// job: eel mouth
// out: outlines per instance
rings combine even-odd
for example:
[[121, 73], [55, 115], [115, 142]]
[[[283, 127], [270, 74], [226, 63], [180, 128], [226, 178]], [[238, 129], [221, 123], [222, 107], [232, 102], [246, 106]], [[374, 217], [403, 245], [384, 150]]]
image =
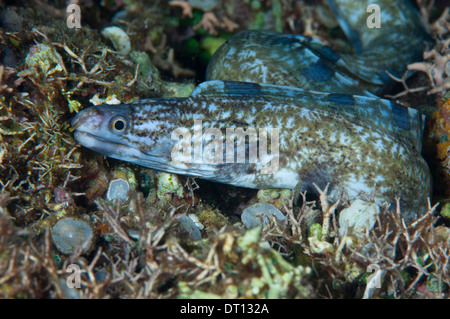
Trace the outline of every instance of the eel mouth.
[[206, 166], [189, 163], [180, 163], [174, 162], [171, 158], [161, 154], [156, 155], [133, 147], [125, 144], [114, 142], [88, 132], [77, 130], [73, 133], [75, 138], [82, 146], [109, 157], [129, 162], [146, 167], [178, 174], [207, 178], [213, 177], [217, 172], [216, 168], [208, 165]]
[[100, 136], [87, 132], [79, 130], [75, 130], [74, 135], [75, 139], [83, 146], [108, 156], [114, 153], [117, 148], [133, 149], [131, 147], [125, 144], [121, 143], [113, 142]]
[[155, 155], [123, 143], [112, 141], [91, 133], [79, 130], [75, 130], [74, 135], [75, 139], [83, 146], [87, 148], [107, 156], [121, 160], [135, 163], [144, 166], [152, 168], [156, 168], [160, 166], [165, 166], [170, 161], [162, 156], [157, 156]]

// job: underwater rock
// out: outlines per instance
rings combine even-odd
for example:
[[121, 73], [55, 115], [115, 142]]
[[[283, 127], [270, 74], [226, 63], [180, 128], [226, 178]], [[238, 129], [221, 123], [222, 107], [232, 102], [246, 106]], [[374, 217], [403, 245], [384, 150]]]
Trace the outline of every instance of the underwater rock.
[[75, 288], [70, 288], [68, 285], [67, 280], [62, 279], [58, 279], [56, 282], [60, 290], [61, 294], [64, 299], [81, 299], [80, 289]]
[[348, 228], [348, 232], [352, 233], [359, 237], [364, 236], [367, 229], [371, 229], [374, 225], [376, 221], [377, 216], [380, 212], [379, 206], [374, 203], [367, 202], [357, 199], [351, 203], [350, 207], [344, 209], [340, 212], [339, 219], [339, 232], [342, 237], [345, 232], [346, 228]]
[[199, 240], [202, 238], [200, 231], [195, 222], [190, 218], [186, 216], [182, 216], [179, 220], [179, 226], [181, 231], [187, 235], [189, 239], [194, 241]]
[[258, 191], [257, 196], [259, 202], [262, 203], [269, 203], [275, 206], [276, 208], [281, 209], [283, 206], [283, 204], [287, 204], [291, 197], [292, 193], [293, 192], [289, 189], [262, 189]]
[[114, 47], [120, 54], [124, 55], [128, 55], [131, 51], [131, 44], [130, 39], [126, 32], [122, 30], [122, 29], [118, 27], [112, 26], [113, 27], [108, 27], [103, 29], [101, 33], [104, 37], [111, 41]]
[[235, 241], [242, 252], [245, 252], [240, 260], [247, 268], [252, 270], [249, 275], [251, 279], [244, 277], [239, 280], [241, 296], [245, 298], [266, 298], [270, 299], [277, 298], [286, 298], [288, 291], [292, 289], [298, 293], [298, 296], [308, 296], [313, 297], [312, 293], [308, 287], [304, 283], [311, 274], [313, 270], [309, 267], [305, 267], [300, 265], [295, 267], [284, 259], [284, 257], [273, 249], [266, 247], [266, 244], [261, 241], [261, 227], [255, 227], [247, 231]]
[[198, 212], [196, 216], [204, 227], [209, 230], [212, 229], [219, 229], [229, 224], [229, 223], [228, 219], [224, 216], [217, 210], [215, 210], [203, 209]]
[[199, 217], [197, 215], [193, 214], [188, 214], [188, 216], [195, 224], [200, 230], [203, 230], [205, 227], [201, 222]]
[[327, 241], [323, 239], [322, 225], [317, 223], [315, 223], [309, 228], [309, 232], [308, 237], [309, 247], [312, 253], [319, 254], [326, 254], [330, 255], [335, 253], [335, 249], [332, 244]]
[[123, 201], [123, 202], [127, 200], [131, 191], [135, 190], [138, 184], [134, 171], [130, 168], [126, 166], [120, 166], [116, 167], [112, 173], [111, 181], [110, 181], [106, 196], [109, 201], [113, 201], [115, 199], [119, 199]]
[[158, 181], [157, 184], [157, 195], [159, 199], [168, 200], [172, 199], [172, 194], [176, 194], [179, 198], [183, 198], [183, 186], [179, 180], [178, 176], [174, 174], [164, 172], [160, 172], [157, 176]]
[[61, 72], [65, 70], [65, 67], [61, 55], [52, 47], [46, 44], [38, 43], [30, 48], [30, 50], [26, 58], [25, 62], [28, 68], [18, 73], [19, 76], [25, 76], [31, 74], [39, 76], [45, 78], [48, 76], [57, 72]]
[[443, 207], [441, 211], [441, 216], [446, 217], [444, 218], [450, 219], [450, 202], [448, 202], [443, 204]]
[[3, 52], [3, 58], [2, 63], [7, 67], [14, 68], [19, 61], [19, 60], [14, 50], [8, 47], [1, 47], [1, 49]]
[[145, 77], [149, 72], [154, 73], [155, 73], [159, 76], [158, 71], [154, 65], [152, 63], [149, 56], [146, 52], [140, 51], [133, 51], [130, 53], [130, 57], [134, 62], [139, 64], [139, 74]]
[[279, 221], [284, 221], [285, 217], [276, 207], [271, 204], [265, 203], [256, 203], [246, 208], [241, 215], [241, 219], [243, 223], [247, 228], [251, 228], [262, 225], [263, 227], [266, 226], [273, 216]]
[[446, 227], [447, 226], [439, 225], [441, 226], [437, 226], [434, 228], [435, 234], [435, 240], [437, 241], [441, 241], [445, 242], [446, 241], [450, 241], [450, 228]]
[[82, 248], [82, 252], [85, 253], [88, 251], [92, 243], [94, 235], [92, 228], [84, 221], [78, 219], [72, 218], [63, 218], [56, 223], [53, 227], [51, 231], [51, 236], [55, 245], [59, 251], [65, 254], [72, 254], [76, 249], [78, 247]]
[[100, 95], [100, 93], [96, 93], [89, 101], [90, 102], [94, 105], [98, 105], [103, 104], [113, 105], [120, 104], [121, 102], [114, 93], [113, 93], [105, 98], [101, 98]]
[[23, 20], [14, 10], [10, 9], [6, 9], [1, 11], [0, 12], [0, 19], [1, 25], [4, 29], [5, 31], [10, 32], [17, 32], [21, 31], [22, 27]]
[[125, 201], [128, 199], [128, 192], [130, 188], [129, 183], [125, 180], [120, 178], [111, 181], [108, 188], [107, 195], [106, 195], [108, 200], [111, 201], [118, 199]]

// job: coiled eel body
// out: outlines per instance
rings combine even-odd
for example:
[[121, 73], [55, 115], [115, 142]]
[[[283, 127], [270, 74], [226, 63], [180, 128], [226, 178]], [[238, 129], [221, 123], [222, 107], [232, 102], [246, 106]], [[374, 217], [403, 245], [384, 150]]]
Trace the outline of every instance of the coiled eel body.
[[[419, 59], [427, 36], [417, 12], [408, 1], [401, 1], [392, 6], [391, 1], [379, 1], [383, 26], [377, 32], [368, 28], [369, 36], [361, 34], [367, 16], [365, 0], [356, 2], [329, 0], [329, 4], [357, 51], [354, 55], [338, 55], [319, 41], [307, 37], [281, 34], [265, 31], [244, 31], [231, 38], [213, 56], [207, 70], [207, 81], [199, 85], [190, 97], [149, 99], [125, 105], [99, 105], [82, 110], [72, 121], [76, 139], [84, 146], [111, 157], [156, 169], [249, 188], [299, 188], [315, 193], [314, 183], [322, 188], [329, 182], [330, 200], [345, 195], [351, 200], [363, 192], [374, 193], [376, 203], [394, 202], [396, 197], [400, 197], [403, 215], [408, 218], [422, 212], [431, 193], [431, 177], [428, 166], [421, 155], [424, 117], [419, 111], [376, 97], [390, 81], [385, 71], [401, 75], [406, 64]], [[353, 19], [344, 18], [348, 13]]]

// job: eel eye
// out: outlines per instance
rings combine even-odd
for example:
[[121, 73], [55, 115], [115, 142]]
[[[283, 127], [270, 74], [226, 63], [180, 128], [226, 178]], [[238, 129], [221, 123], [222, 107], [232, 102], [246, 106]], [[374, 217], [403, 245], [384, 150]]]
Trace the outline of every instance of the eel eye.
[[117, 133], [121, 133], [125, 132], [128, 127], [128, 122], [127, 118], [121, 115], [115, 115], [110, 121], [110, 128], [112, 132]]

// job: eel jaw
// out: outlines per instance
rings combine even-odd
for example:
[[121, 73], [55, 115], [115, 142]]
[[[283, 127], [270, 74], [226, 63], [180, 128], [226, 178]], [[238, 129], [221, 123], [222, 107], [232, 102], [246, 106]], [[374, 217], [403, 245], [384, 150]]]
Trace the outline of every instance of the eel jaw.
[[[170, 171], [170, 161], [163, 156], [155, 156], [131, 146], [125, 144], [113, 142], [91, 133], [77, 130], [74, 133], [75, 139], [83, 146], [96, 152], [112, 158], [133, 163], [142, 166], [160, 170], [166, 170]], [[177, 169], [177, 173], [185, 173], [178, 171]]]
[[90, 149], [105, 155], [109, 156], [114, 153], [115, 148], [119, 146], [128, 148], [128, 146], [115, 143], [96, 135], [86, 132], [78, 130], [75, 130], [74, 135], [75, 139], [83, 146]]

